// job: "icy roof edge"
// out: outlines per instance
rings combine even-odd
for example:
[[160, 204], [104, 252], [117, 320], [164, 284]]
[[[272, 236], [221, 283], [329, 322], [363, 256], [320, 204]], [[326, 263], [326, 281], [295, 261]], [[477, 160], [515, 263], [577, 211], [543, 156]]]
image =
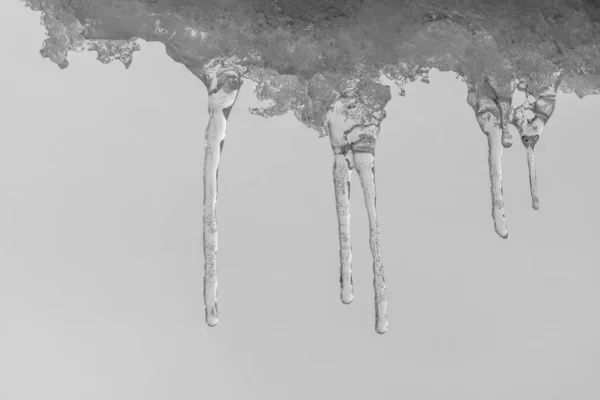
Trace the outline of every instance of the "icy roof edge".
[[302, 123], [325, 136], [326, 111], [340, 93], [358, 88], [372, 111], [383, 109], [390, 99], [389, 87], [381, 83], [382, 75], [396, 84], [402, 94], [404, 84], [419, 79], [427, 81], [430, 68], [455, 72], [471, 87], [484, 91], [483, 83], [489, 83], [499, 96], [510, 97], [518, 86], [535, 96], [554, 83], [560, 73], [559, 91], [583, 96], [600, 93], [600, 12], [596, 15], [583, 0], [569, 2], [534, 0], [518, 2], [502, 8], [486, 1], [470, 4], [460, 9], [449, 9], [443, 0], [432, 0], [415, 4], [405, 0], [372, 2], [367, 6], [358, 0], [342, 2], [327, 0], [330, 9], [302, 14], [302, 3], [281, 0], [273, 5], [249, 0], [236, 2], [236, 7], [216, 6], [211, 2], [197, 1], [194, 6], [182, 6], [179, 1], [169, 0], [149, 4], [142, 0], [95, 0], [92, 4], [61, 0], [23, 0], [34, 10], [41, 11], [48, 37], [40, 53], [62, 68], [66, 68], [68, 51], [95, 50], [101, 63], [119, 60], [127, 67], [132, 63], [133, 53], [139, 49], [136, 38], [164, 43], [169, 56], [182, 63], [201, 80], [209, 67], [217, 62], [239, 70], [243, 76], [258, 83], [255, 93], [259, 100], [270, 101], [270, 106], [250, 110], [255, 114], [270, 117], [284, 114], [291, 110]]

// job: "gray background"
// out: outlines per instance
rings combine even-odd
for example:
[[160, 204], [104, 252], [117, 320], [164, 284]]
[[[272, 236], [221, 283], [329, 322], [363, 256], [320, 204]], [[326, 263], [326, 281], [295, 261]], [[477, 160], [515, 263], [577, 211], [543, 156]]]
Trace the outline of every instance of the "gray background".
[[101, 65], [93, 53], [71, 54], [69, 69], [63, 71], [37, 53], [45, 34], [37, 15], [14, 0], [0, 2], [1, 63], [0, 68], [0, 354], [0, 400], [308, 399], [362, 399], [366, 398], [488, 400], [597, 400], [600, 396], [600, 302], [598, 180], [600, 139], [597, 124], [600, 98], [559, 94], [557, 109], [536, 149], [541, 209], [531, 210], [524, 148], [518, 141], [504, 156], [504, 191], [510, 237], [504, 241], [495, 235], [492, 222], [485, 139], [466, 100], [466, 86], [450, 74], [433, 72], [431, 85], [412, 83], [404, 99], [394, 92], [377, 151], [378, 204], [389, 301], [390, 330], [383, 336], [375, 334], [371, 262], [366, 214], [357, 178], [353, 180], [352, 218], [355, 300], [349, 307], [340, 303], [338, 247], [330, 143], [301, 125], [291, 114], [269, 120], [249, 114], [246, 108], [258, 104], [247, 81], [232, 113], [219, 176], [219, 324], [214, 330], [205, 326], [202, 295], [202, 167], [207, 95], [202, 83], [166, 56], [163, 44], [145, 43], [127, 72], [121, 64]]

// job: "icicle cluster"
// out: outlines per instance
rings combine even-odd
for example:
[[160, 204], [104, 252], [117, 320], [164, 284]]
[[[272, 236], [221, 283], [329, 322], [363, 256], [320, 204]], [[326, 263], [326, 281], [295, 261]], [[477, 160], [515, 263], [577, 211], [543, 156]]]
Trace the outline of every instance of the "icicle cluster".
[[[206, 85], [209, 99], [205, 146], [204, 183], [204, 244], [205, 266], [204, 291], [207, 325], [217, 325], [217, 224], [216, 213], [219, 161], [226, 134], [227, 121], [245, 77], [257, 83], [256, 96], [269, 104], [249, 111], [265, 117], [279, 116], [291, 110], [302, 124], [329, 138], [334, 158], [333, 170], [340, 249], [340, 287], [342, 303], [349, 304], [353, 301], [352, 256], [349, 209], [351, 172], [357, 170], [368, 214], [375, 289], [375, 330], [382, 334], [388, 329], [386, 289], [379, 243], [375, 180], [375, 148], [385, 108], [391, 97], [390, 87], [381, 83], [382, 75], [395, 83], [403, 97], [405, 84], [419, 79], [428, 83], [428, 70], [455, 71], [467, 84], [467, 100], [487, 141], [493, 224], [499, 237], [508, 238], [502, 187], [502, 151], [514, 143], [508, 127], [514, 124], [526, 149], [533, 209], [540, 208], [533, 151], [555, 107], [557, 91], [577, 93], [580, 97], [600, 93], [600, 10], [593, 0], [542, 0], [454, 2], [450, 8], [445, 0], [411, 1], [322, 0], [318, 2], [289, 0], [266, 1], [239, 0], [234, 8], [209, 0], [198, 0], [190, 4], [174, 0], [151, 1], [147, 0], [23, 0], [32, 9], [42, 11], [42, 21], [49, 35], [40, 53], [64, 69], [68, 66], [67, 51], [97, 50], [99, 60], [106, 63], [118, 59], [128, 68], [138, 47], [136, 39], [164, 42], [168, 56], [183, 64]], [[517, 88], [528, 95], [526, 102], [514, 108], [512, 98]]]

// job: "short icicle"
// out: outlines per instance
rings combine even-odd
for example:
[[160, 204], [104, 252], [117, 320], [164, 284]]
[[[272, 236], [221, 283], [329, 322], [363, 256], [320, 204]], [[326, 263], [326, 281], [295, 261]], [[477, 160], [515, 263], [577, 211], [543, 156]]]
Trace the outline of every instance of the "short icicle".
[[488, 142], [488, 157], [492, 202], [492, 216], [494, 221], [496, 233], [505, 240], [508, 236], [508, 230], [504, 211], [503, 192], [502, 167], [501, 164], [503, 149], [501, 131], [501, 129], [495, 129], [487, 134]]
[[530, 146], [526, 148], [527, 152], [527, 159], [529, 174], [530, 188], [532, 203], [532, 207], [535, 211], [539, 209], [539, 199], [537, 187], [537, 182], [535, 165], [534, 152], [534, 146]]
[[216, 216], [216, 206], [218, 190], [218, 171], [221, 152], [223, 148], [226, 131], [227, 120], [230, 112], [236, 100], [242, 83], [241, 76], [235, 69], [227, 68], [221, 64], [217, 64], [214, 68], [208, 69], [203, 80], [208, 90], [208, 102], [209, 120], [205, 135], [204, 189], [203, 231], [204, 253], [205, 262], [204, 267], [204, 295], [206, 323], [213, 328], [218, 322], [217, 293], [217, 270], [216, 261], [218, 242], [218, 232]]
[[500, 96], [492, 86], [487, 78], [482, 84], [482, 94], [494, 102], [500, 111], [500, 119], [502, 130], [502, 137], [501, 141], [504, 148], [510, 148], [513, 144], [513, 139], [509, 129], [510, 121], [510, 114], [512, 110], [511, 98]]
[[[511, 123], [516, 127], [521, 137], [521, 141], [526, 149], [532, 206], [533, 210], [538, 210], [540, 206], [536, 173], [535, 160], [535, 147], [549, 119], [554, 111], [556, 102], [556, 92], [560, 83], [560, 74], [555, 84], [542, 91], [537, 99], [533, 104], [528, 101], [521, 105], [514, 111]], [[527, 118], [526, 112], [533, 113], [532, 119]]]
[[[468, 102], [475, 111], [476, 117], [482, 131], [486, 134], [488, 142], [488, 162], [491, 188], [492, 206], [492, 215], [496, 233], [505, 240], [508, 236], [508, 232], [504, 209], [503, 195], [502, 166], [501, 166], [504, 143], [503, 138], [504, 131], [502, 121], [502, 110], [496, 101], [498, 99], [493, 99], [483, 93], [489, 92], [491, 88], [487, 82], [484, 82], [483, 91], [478, 93], [476, 87], [472, 86], [469, 90]], [[496, 96], [494, 91], [492, 96]]]
[[510, 124], [510, 120], [509, 116], [512, 109], [511, 100], [510, 98], [505, 98], [499, 97], [496, 101], [497, 106], [500, 108], [501, 114], [502, 138], [502, 145], [506, 148], [510, 148], [513, 144], [513, 138], [510, 132], [509, 128]]

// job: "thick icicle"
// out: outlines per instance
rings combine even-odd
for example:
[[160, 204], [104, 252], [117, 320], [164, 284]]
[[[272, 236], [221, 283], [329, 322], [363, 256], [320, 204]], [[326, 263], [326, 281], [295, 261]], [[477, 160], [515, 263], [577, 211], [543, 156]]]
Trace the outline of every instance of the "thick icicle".
[[204, 295], [206, 323], [210, 326], [215, 326], [218, 322], [217, 293], [217, 272], [216, 261], [218, 242], [218, 233], [216, 217], [216, 206], [218, 190], [218, 170], [221, 152], [223, 148], [226, 131], [227, 120], [238, 95], [242, 82], [240, 74], [235, 69], [228, 69], [222, 65], [218, 65], [207, 72], [204, 81], [208, 91], [208, 104], [209, 120], [205, 135], [204, 189], [203, 237], [205, 262], [204, 267]]
[[[521, 137], [522, 142], [526, 149], [529, 174], [530, 188], [532, 203], [532, 207], [535, 211], [539, 209], [539, 201], [535, 163], [534, 149], [547, 122], [554, 111], [556, 102], [556, 92], [560, 83], [559, 78], [554, 85], [541, 92], [538, 98], [533, 104], [528, 100], [516, 109], [513, 114], [512, 122], [516, 127]], [[531, 112], [533, 116], [530, 120], [527, 116], [527, 112]]]
[[505, 239], [508, 237], [508, 230], [504, 210], [503, 195], [502, 172], [501, 162], [503, 151], [503, 137], [502, 110], [495, 100], [482, 93], [477, 93], [476, 88], [472, 87], [469, 90], [468, 102], [475, 111], [476, 117], [482, 131], [486, 134], [488, 141], [488, 159], [492, 201], [492, 215], [494, 222], [496, 234]]
[[341, 297], [343, 303], [348, 304], [353, 300], [351, 269], [350, 219], [349, 206], [350, 184], [350, 176], [352, 169], [356, 168], [360, 178], [369, 220], [370, 232], [370, 245], [373, 261], [375, 300], [375, 330], [382, 335], [388, 328], [386, 289], [379, 243], [379, 227], [376, 210], [376, 198], [374, 156], [375, 144], [381, 120], [385, 117], [385, 112], [380, 112], [375, 123], [366, 120], [360, 102], [360, 96], [354, 96], [342, 95], [333, 105], [328, 114], [328, 127], [331, 144], [334, 154], [334, 178], [340, 247]]

